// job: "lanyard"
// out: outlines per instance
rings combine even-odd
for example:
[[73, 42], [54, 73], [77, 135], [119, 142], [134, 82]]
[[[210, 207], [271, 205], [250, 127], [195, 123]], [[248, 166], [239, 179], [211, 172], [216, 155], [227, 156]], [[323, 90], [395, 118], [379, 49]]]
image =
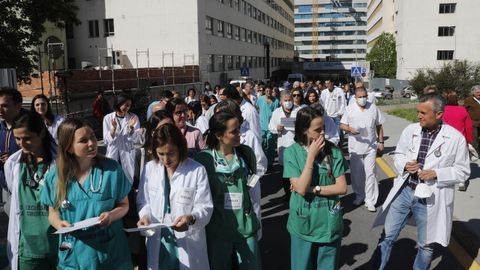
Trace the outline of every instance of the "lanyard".
[[32, 155], [28, 154], [30, 155], [27, 155], [26, 163], [30, 179], [27, 180], [26, 184], [31, 188], [36, 189], [44, 178], [50, 166], [46, 165], [43, 167], [41, 176], [38, 176], [38, 167], [36, 162], [32, 157]]

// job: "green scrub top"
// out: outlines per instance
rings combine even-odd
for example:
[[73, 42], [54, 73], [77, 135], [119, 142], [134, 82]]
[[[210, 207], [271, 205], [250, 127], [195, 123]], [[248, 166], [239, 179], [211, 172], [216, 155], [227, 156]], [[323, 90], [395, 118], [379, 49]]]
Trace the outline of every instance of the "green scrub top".
[[[172, 228], [162, 228], [161, 231], [160, 254], [159, 255], [159, 270], [166, 269], [176, 270], [180, 269], [179, 266], [179, 261], [178, 250], [175, 237], [174, 232]], [[165, 167], [165, 174], [166, 178], [164, 182], [164, 196], [165, 200], [164, 207], [164, 214], [171, 214], [170, 195], [171, 187], [169, 178]]]
[[216, 171], [216, 165], [213, 150], [208, 149], [198, 153], [195, 159], [205, 167], [207, 171], [214, 206], [214, 210], [210, 221], [206, 228], [207, 238], [213, 238], [228, 241], [239, 242], [243, 242], [245, 238], [250, 237], [255, 235], [259, 228], [260, 224], [253, 210], [252, 204], [247, 183], [249, 175], [249, 169], [247, 164], [256, 164], [255, 156], [252, 150], [247, 146], [242, 145], [236, 148], [238, 160], [240, 161], [240, 166], [232, 173], [222, 173]]
[[[343, 226], [343, 222], [341, 210], [339, 203], [340, 199], [339, 196], [316, 196], [310, 192], [303, 196], [295, 192], [292, 192], [290, 203], [290, 209], [287, 227], [289, 232], [306, 241], [321, 243], [330, 243], [342, 237]], [[331, 164], [327, 165], [324, 159], [319, 166], [318, 161], [314, 164], [311, 187], [318, 185], [323, 186], [335, 184], [335, 178], [345, 174], [348, 168], [347, 163], [343, 156], [341, 150], [327, 141], [325, 151], [330, 153], [330, 160]], [[307, 152], [305, 148], [296, 142], [284, 151], [284, 167], [283, 178], [299, 178], [304, 168], [307, 157]]]
[[[126, 234], [123, 230], [122, 219], [113, 222], [107, 227], [96, 226], [66, 234], [60, 236], [59, 266], [63, 269], [132, 269]], [[100, 157], [82, 186], [74, 178], [69, 181], [67, 187], [67, 199], [71, 205], [66, 208], [59, 207], [58, 211], [62, 220], [66, 220], [71, 224], [93, 217], [97, 217], [103, 212], [110, 211], [115, 208], [116, 204], [127, 196], [131, 188], [131, 185], [117, 161]], [[56, 168], [52, 168], [47, 176], [44, 189], [41, 198], [42, 203], [54, 207], [56, 195]], [[70, 248], [62, 248], [65, 246]]]
[[266, 96], [262, 96], [257, 100], [257, 105], [259, 109], [259, 114], [261, 130], [264, 131], [269, 131], [268, 126], [274, 110], [278, 108], [280, 105], [278, 98], [272, 97], [272, 100], [270, 104], [267, 101], [267, 100]]
[[37, 165], [37, 175], [42, 179], [36, 188], [33, 188], [28, 185], [28, 180], [33, 179], [33, 175], [31, 175], [25, 162], [20, 162], [18, 198], [19, 200], [20, 216], [20, 221], [19, 258], [41, 259], [49, 257], [55, 257], [57, 253], [58, 243], [58, 235], [51, 234], [56, 231], [50, 224], [48, 220], [48, 207], [40, 203], [40, 195], [44, 186], [43, 176], [43, 171], [46, 165], [42, 162]]

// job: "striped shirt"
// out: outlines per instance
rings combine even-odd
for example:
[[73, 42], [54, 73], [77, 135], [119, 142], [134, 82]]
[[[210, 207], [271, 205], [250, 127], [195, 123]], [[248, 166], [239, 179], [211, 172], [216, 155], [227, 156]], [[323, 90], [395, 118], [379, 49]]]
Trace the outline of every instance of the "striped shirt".
[[[417, 163], [419, 164], [419, 168], [422, 169], [425, 163], [425, 159], [428, 152], [430, 148], [442, 127], [442, 123], [440, 123], [438, 127], [434, 130], [433, 131], [429, 131], [423, 127], [422, 132], [422, 137], [418, 155], [417, 158]], [[419, 182], [418, 175], [416, 172], [415, 174], [412, 174], [408, 181], [414, 184], [418, 184]]]

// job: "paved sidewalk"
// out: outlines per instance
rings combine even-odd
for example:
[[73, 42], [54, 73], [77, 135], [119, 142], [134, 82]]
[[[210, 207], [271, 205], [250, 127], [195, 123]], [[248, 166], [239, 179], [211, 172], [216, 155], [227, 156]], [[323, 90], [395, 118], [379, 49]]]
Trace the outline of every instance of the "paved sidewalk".
[[[466, 192], [456, 191], [452, 235], [452, 240], [449, 248], [456, 254], [458, 259], [463, 261], [465, 268], [470, 269], [479, 269], [480, 259], [480, 251], [479, 253], [480, 242], [480, 161], [471, 162], [471, 175], [468, 187]], [[385, 113], [386, 121], [384, 125], [384, 136], [388, 137], [385, 141], [385, 154], [382, 159], [389, 165], [387, 169], [391, 169], [395, 174], [395, 169], [393, 165], [393, 158], [387, 153], [392, 153], [394, 150], [403, 130], [410, 122], [404, 119], [391, 115]]]

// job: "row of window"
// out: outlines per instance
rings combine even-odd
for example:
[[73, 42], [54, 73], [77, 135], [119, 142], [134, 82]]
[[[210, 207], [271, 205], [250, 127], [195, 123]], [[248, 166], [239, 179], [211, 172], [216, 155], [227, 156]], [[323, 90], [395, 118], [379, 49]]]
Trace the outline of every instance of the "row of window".
[[438, 50], [437, 53], [437, 60], [453, 60], [454, 52], [454, 50]]
[[[367, 3], [352, 3], [348, 3], [346, 4], [342, 4], [342, 6], [341, 7], [337, 7], [332, 4], [318, 4], [318, 8], [323, 8], [329, 10], [335, 9], [337, 10], [341, 10], [343, 9], [348, 10], [353, 7], [354, 8], [365, 8], [367, 7]], [[313, 6], [311, 5], [297, 5], [295, 7], [299, 13], [311, 13], [312, 11]]]
[[[360, 35], [366, 35], [366, 31], [321, 31], [323, 32], [318, 32], [318, 36], [341, 36]], [[308, 37], [312, 36], [312, 32], [296, 32], [295, 35], [295, 37]]]
[[293, 45], [267, 36], [257, 32], [235, 25], [212, 18], [207, 16], [205, 20], [205, 26], [207, 33], [218, 36], [242, 41], [254, 44], [262, 45], [267, 42], [270, 44], [271, 48], [276, 49], [293, 50]]
[[[89, 20], [88, 23], [88, 37], [91, 38], [96, 38], [100, 36], [100, 33], [99, 20]], [[114, 36], [115, 31], [114, 30], [114, 19], [103, 19], [103, 29], [104, 37], [113, 36]], [[74, 28], [72, 23], [67, 22], [65, 28], [66, 34], [66, 38], [69, 39], [73, 39], [74, 37]]]
[[439, 12], [440, 14], [455, 13], [456, 5], [456, 3], [441, 3], [443, 4], [439, 4]]
[[[318, 23], [318, 27], [340, 27], [359, 26], [366, 26], [366, 22], [364, 21], [348, 21], [346, 22], [320, 22]], [[312, 28], [312, 23], [295, 23], [295, 29], [302, 28]]]
[[[318, 41], [318, 45], [346, 45], [363, 44], [367, 44], [366, 40], [363, 40], [359, 39], [357, 40], [328, 40], [324, 41], [320, 40]], [[295, 42], [295, 46], [301, 46], [312, 45], [312, 41], [310, 40], [306, 40], [308, 41], [297, 41]]]
[[[318, 50], [318, 54], [364, 54], [366, 53], [366, 49], [325, 49], [321, 50]], [[298, 52], [301, 54], [313, 54], [312, 51], [313, 50], [299, 50]]]
[[[360, 17], [365, 17], [367, 13], [363, 12], [357, 12], [355, 13], [320, 13], [316, 14], [316, 17], [319, 18], [345, 18], [353, 16]], [[314, 14], [295, 14], [295, 19], [312, 19], [312, 15]]]
[[[216, 0], [223, 4], [227, 4], [228, 5], [235, 10], [237, 10], [242, 13], [255, 19], [262, 21], [268, 25], [268, 21], [270, 17], [260, 10], [244, 0]], [[279, 5], [276, 4], [274, 0], [264, 0], [270, 7], [276, 11], [289, 22], [293, 23], [293, 17]]]
[[[249, 56], [245, 56], [217, 55], [208, 55], [208, 72], [220, 72], [240, 69], [241, 67], [256, 68], [261, 68], [266, 67], [266, 57]], [[272, 67], [280, 65], [281, 58], [270, 57], [270, 66]]]
[[455, 26], [442, 26], [438, 27], [438, 36], [453, 36], [455, 32]]

